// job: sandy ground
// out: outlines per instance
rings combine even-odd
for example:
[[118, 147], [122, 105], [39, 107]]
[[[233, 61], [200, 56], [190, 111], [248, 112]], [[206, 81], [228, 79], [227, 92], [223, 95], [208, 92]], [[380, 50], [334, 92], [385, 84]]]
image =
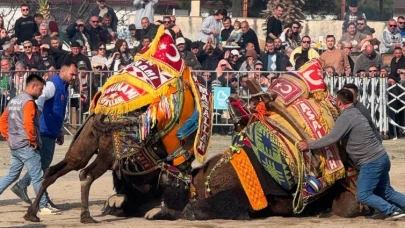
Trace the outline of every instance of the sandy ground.
[[[334, 216], [330, 218], [319, 218], [315, 217], [307, 218], [291, 218], [273, 217], [265, 219], [246, 221], [230, 221], [222, 220], [200, 221], [187, 221], [183, 220], [175, 221], [148, 221], [142, 218], [119, 218], [112, 216], [99, 216], [104, 202], [110, 195], [114, 194], [112, 182], [111, 171], [105, 174], [92, 185], [90, 197], [90, 211], [96, 220], [101, 222], [97, 224], [86, 225], [79, 223], [80, 207], [80, 183], [78, 179], [78, 172], [72, 172], [58, 180], [49, 189], [50, 196], [57, 205], [65, 211], [62, 215], [55, 215], [41, 216], [41, 223], [33, 223], [27, 222], [22, 218], [29, 206], [21, 201], [8, 188], [0, 197], [0, 227], [118, 227], [122, 228], [127, 227], [186, 227], [190, 228], [233, 227], [321, 227], [329, 228], [336, 227], [405, 227], [405, 221], [390, 222], [370, 220], [363, 218], [345, 219]], [[393, 187], [401, 192], [405, 192], [404, 174], [405, 172], [405, 140], [398, 140], [396, 141], [385, 141], [384, 143], [390, 155], [392, 161], [391, 176], [391, 180]], [[2, 177], [8, 172], [10, 159], [10, 155], [8, 147], [5, 142], [0, 142], [0, 176]], [[230, 137], [226, 137], [214, 136], [211, 145], [211, 151], [221, 151], [229, 145], [230, 141]], [[55, 164], [63, 158], [71, 139], [67, 138], [65, 145], [61, 146], [57, 146], [53, 164]], [[33, 188], [29, 187], [29, 196], [34, 197]]]

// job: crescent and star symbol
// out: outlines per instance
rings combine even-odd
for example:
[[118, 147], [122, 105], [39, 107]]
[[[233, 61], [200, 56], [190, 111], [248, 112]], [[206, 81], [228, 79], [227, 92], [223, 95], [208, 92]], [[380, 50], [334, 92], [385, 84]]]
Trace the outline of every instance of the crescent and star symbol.
[[311, 75], [314, 71], [315, 70], [311, 70], [307, 71], [302, 73], [302, 74], [305, 79], [310, 83], [313, 85], [322, 85], [324, 83], [322, 79], [314, 80], [311, 76]]
[[293, 90], [292, 86], [287, 84], [277, 83], [275, 86], [281, 93], [286, 94], [291, 93]]

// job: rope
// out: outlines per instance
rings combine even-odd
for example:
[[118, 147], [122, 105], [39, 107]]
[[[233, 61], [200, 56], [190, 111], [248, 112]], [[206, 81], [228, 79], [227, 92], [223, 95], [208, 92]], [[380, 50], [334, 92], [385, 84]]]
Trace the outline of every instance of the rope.
[[306, 205], [304, 201], [304, 199], [302, 195], [302, 189], [305, 173], [305, 163], [300, 150], [299, 152], [298, 145], [298, 141], [294, 144], [298, 151], [298, 159], [297, 164], [298, 178], [298, 182], [296, 192], [294, 193], [293, 204], [293, 213], [296, 214], [300, 214], [304, 210]]

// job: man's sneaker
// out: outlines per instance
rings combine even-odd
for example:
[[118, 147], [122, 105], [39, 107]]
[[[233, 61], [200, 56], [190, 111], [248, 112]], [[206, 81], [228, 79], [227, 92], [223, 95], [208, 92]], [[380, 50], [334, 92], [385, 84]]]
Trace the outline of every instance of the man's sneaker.
[[40, 208], [39, 213], [38, 211], [39, 215], [57, 215], [62, 214], [62, 211], [58, 209], [51, 207], [53, 206], [48, 205], [47, 206]]
[[29, 197], [27, 191], [27, 189], [24, 189], [19, 186], [17, 182], [11, 189], [11, 191], [17, 195], [20, 199], [29, 204], [32, 204], [32, 202]]
[[401, 210], [397, 210], [395, 211], [388, 216], [385, 220], [392, 221], [394, 221], [399, 219], [405, 217], [405, 213]]
[[57, 206], [48, 198], [48, 205], [56, 210], [61, 211], [61, 209]]

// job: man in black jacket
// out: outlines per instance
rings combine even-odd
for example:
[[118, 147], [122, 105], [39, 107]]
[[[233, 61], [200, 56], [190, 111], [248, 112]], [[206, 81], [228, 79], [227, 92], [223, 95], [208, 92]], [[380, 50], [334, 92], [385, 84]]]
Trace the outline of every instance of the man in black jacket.
[[280, 4], [278, 4], [275, 9], [273, 16], [270, 17], [267, 22], [266, 40], [270, 40], [269, 39], [273, 40], [279, 37], [282, 32], [282, 24], [281, 20], [280, 20], [284, 12], [284, 6]]
[[106, 6], [105, 1], [106, 0], [97, 0], [96, 3], [97, 3], [97, 7], [93, 8], [90, 12], [90, 17], [95, 16], [100, 17], [98, 16], [102, 17], [107, 13], [111, 15], [111, 27], [114, 32], [117, 32], [118, 19], [115, 12], [114, 11], [112, 7]]
[[266, 71], [286, 71], [289, 69], [286, 69], [292, 66], [286, 55], [281, 52], [276, 51], [274, 41], [269, 39], [266, 43], [267, 51], [266, 53], [262, 53], [260, 58], [263, 63], [263, 70]]
[[87, 67], [87, 69], [92, 69], [90, 61], [88, 57], [84, 55], [80, 52], [81, 46], [78, 42], [73, 42], [71, 46], [71, 53], [67, 53], [63, 56], [60, 58], [59, 58], [57, 63], [58, 69], [61, 69], [59, 68], [65, 64], [63, 63], [71, 62], [76, 64], [80, 61], [84, 61], [86, 63]]
[[234, 29], [233, 25], [232, 27], [232, 22], [230, 17], [224, 17], [223, 22], [223, 28], [221, 32], [221, 37], [222, 41], [227, 41], [230, 35]]
[[239, 40], [238, 44], [243, 50], [248, 42], [254, 44], [254, 47], [257, 54], [260, 54], [260, 48], [257, 35], [256, 34], [252, 29], [251, 30], [247, 21], [243, 21], [241, 24], [241, 27], [243, 34], [240, 41]]
[[17, 44], [20, 44], [27, 40], [31, 40], [33, 38], [33, 34], [38, 31], [38, 27], [33, 17], [29, 15], [29, 7], [27, 4], [23, 4], [20, 6], [21, 10], [22, 16], [16, 20], [15, 25], [15, 36], [17, 39]]
[[71, 43], [72, 43], [78, 40], [81, 40], [85, 46], [89, 46], [90, 48], [89, 39], [90, 41], [90, 36], [86, 28], [83, 20], [82, 19], [78, 19], [67, 27], [66, 32], [69, 38]]
[[141, 39], [142, 41], [144, 37], [149, 37], [152, 41], [155, 37], [157, 32], [157, 26], [154, 24], [150, 23], [149, 18], [147, 17], [143, 17], [141, 21], [142, 27], [143, 29], [141, 31]]
[[92, 52], [92, 54], [96, 55], [98, 50], [98, 43], [101, 42], [107, 43], [108, 32], [100, 27], [99, 24], [99, 17], [97, 16], [91, 16], [89, 22], [89, 24], [86, 28], [87, 32], [88, 30], [90, 40], [89, 41], [90, 48]]

